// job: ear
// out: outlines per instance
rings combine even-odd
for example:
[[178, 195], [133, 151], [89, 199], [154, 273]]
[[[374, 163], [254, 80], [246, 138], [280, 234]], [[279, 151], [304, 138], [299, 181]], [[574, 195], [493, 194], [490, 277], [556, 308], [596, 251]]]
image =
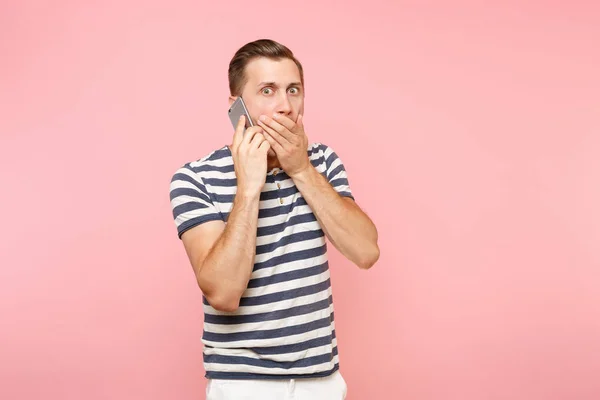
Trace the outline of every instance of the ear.
[[229, 96], [229, 107], [231, 107], [231, 106], [235, 100], [236, 100], [238, 96]]

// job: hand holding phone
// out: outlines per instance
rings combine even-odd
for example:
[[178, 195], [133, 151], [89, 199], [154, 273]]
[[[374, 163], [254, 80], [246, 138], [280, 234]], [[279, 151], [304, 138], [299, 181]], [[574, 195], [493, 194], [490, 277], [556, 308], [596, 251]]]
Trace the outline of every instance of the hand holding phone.
[[[269, 142], [263, 137], [261, 126], [255, 126], [252, 121], [245, 105], [239, 96], [229, 109], [229, 117], [235, 129], [233, 141], [231, 149], [237, 181], [237, 188], [238, 192], [251, 197], [255, 197], [259, 195], [265, 183], [267, 168], [267, 154], [270, 148]], [[239, 118], [244, 115], [245, 125]]]

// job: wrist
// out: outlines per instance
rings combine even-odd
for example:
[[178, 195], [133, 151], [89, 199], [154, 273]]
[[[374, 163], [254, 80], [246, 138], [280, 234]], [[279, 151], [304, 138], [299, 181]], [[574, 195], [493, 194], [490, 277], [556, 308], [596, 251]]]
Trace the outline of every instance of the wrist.
[[309, 162], [305, 167], [298, 171], [292, 174], [293, 175], [287, 174], [296, 182], [302, 182], [306, 181], [310, 178], [311, 174], [315, 172], [316, 170], [313, 165]]
[[257, 191], [256, 189], [250, 189], [243, 186], [238, 186], [235, 197], [241, 201], [247, 202], [251, 202], [259, 200], [260, 198], [261, 191]]

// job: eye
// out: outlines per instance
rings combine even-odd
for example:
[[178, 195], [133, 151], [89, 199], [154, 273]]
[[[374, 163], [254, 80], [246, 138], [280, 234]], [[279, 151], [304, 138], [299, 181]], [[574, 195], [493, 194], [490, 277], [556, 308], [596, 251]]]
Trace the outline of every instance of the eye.
[[299, 93], [299, 89], [297, 87], [293, 87], [289, 89], [290, 93], [293, 94], [297, 94]]
[[269, 95], [272, 94], [273, 90], [271, 88], [267, 87], [266, 87], [261, 90], [261, 93], [265, 95]]

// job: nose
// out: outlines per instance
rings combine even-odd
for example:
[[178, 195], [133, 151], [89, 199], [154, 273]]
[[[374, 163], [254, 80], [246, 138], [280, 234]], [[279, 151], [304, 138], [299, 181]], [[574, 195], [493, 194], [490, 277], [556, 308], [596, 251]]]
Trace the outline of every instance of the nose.
[[278, 102], [277, 109], [276, 108], [277, 113], [286, 115], [290, 115], [292, 111], [291, 103], [290, 102], [287, 93], [285, 93], [280, 97], [280, 101]]

